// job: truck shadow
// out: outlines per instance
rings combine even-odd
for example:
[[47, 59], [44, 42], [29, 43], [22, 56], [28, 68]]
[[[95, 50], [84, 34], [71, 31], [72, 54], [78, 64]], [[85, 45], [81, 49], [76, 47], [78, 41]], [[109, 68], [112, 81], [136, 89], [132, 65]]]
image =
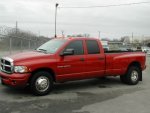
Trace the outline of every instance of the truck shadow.
[[125, 85], [121, 83], [119, 78], [117, 77], [108, 77], [103, 79], [99, 78], [89, 79], [85, 80], [71, 81], [64, 83], [58, 83], [54, 85], [54, 91], [53, 89], [52, 93], [60, 93], [64, 92], [73, 91], [85, 89], [95, 88], [93, 87], [98, 88], [96, 87], [101, 88], [112, 88], [114, 87], [123, 85], [123, 86]]
[[[66, 92], [70, 92], [70, 91], [72, 92], [85, 89], [96, 88], [109, 88], [118, 87], [116, 86], [120, 87], [125, 85], [121, 83], [119, 78], [117, 77], [107, 77], [109, 78], [102, 79], [98, 78], [83, 80], [73, 81], [62, 83], [58, 83], [54, 84], [54, 88], [52, 92], [49, 94], [58, 94]], [[4, 86], [3, 90], [5, 94], [9, 94], [23, 96], [28, 96], [30, 95], [31, 97], [31, 93], [29, 89], [30, 88], [20, 89], [22, 88], [17, 89], [19, 88], [5, 87]]]

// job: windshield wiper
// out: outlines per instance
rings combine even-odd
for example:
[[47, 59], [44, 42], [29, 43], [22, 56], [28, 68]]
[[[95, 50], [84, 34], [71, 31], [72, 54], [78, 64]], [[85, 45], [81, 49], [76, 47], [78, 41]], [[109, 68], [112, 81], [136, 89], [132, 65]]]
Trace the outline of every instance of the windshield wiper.
[[37, 49], [37, 51], [47, 53], [47, 50], [43, 49]]

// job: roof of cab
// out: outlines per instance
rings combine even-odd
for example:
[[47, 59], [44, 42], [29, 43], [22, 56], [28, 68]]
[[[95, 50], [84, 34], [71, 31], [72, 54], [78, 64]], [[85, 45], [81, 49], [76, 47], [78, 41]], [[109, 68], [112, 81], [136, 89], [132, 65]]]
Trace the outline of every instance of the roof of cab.
[[64, 37], [66, 38], [62, 37], [58, 37], [53, 39], [60, 39], [73, 40], [81, 40], [85, 39], [94, 40], [100, 40], [97, 38], [93, 38], [81, 37]]

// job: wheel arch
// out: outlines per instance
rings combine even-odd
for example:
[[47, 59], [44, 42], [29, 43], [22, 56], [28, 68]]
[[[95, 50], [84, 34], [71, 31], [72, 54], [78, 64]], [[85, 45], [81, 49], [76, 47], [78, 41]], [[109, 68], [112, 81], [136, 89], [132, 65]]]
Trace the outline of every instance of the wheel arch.
[[40, 71], [45, 71], [51, 74], [54, 81], [55, 83], [56, 81], [55, 73], [51, 68], [47, 68], [43, 67], [44, 68], [39, 68], [35, 70], [32, 72], [30, 77], [28, 81], [29, 84], [31, 80], [31, 79], [35, 73], [39, 72]]

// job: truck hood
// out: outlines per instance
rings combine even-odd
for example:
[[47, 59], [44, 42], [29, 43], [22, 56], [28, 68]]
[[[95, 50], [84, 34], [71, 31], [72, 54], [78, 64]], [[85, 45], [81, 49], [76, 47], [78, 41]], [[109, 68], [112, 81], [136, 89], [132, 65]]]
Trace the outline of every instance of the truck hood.
[[25, 61], [32, 60], [35, 59], [33, 60], [42, 59], [49, 56], [49, 57], [53, 55], [42, 53], [43, 52], [32, 51], [28, 51], [30, 52], [26, 52], [15, 54], [8, 57], [14, 60], [14, 62], [20, 62]]

